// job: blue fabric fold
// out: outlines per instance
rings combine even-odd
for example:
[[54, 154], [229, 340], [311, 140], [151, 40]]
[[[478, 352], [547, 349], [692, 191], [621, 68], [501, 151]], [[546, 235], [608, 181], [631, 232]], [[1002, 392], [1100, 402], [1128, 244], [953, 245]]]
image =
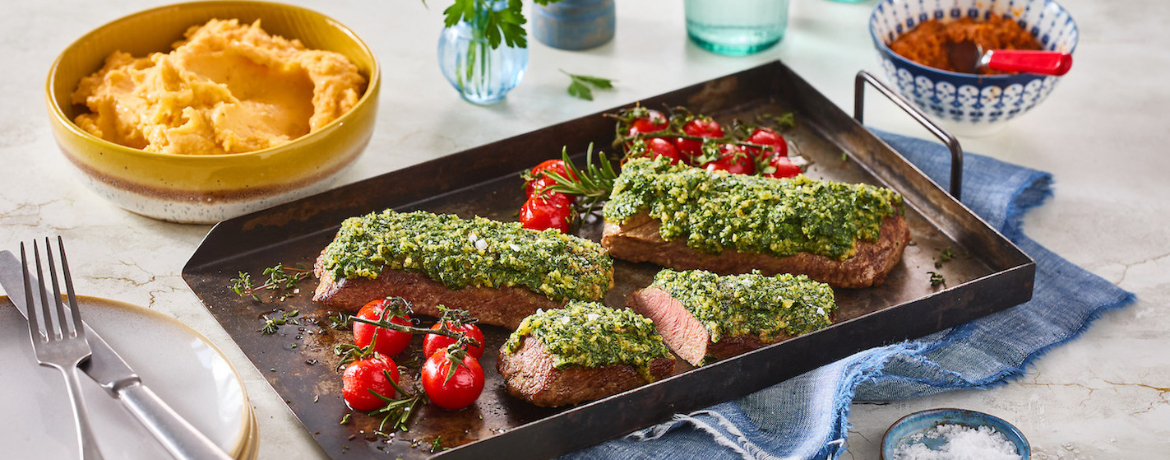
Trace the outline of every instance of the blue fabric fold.
[[[1136, 296], [1097, 276], [1074, 265], [1025, 236], [1021, 228], [1023, 215], [1052, 195], [1052, 176], [1048, 173], [965, 152], [962, 195], [966, 206], [1010, 239], [1037, 262], [1034, 296], [1029, 302], [917, 340], [867, 350], [734, 401], [719, 404], [628, 435], [563, 457], [576, 460], [597, 459], [701, 458], [705, 460], [734, 459], [835, 459], [845, 451], [849, 408], [854, 401], [884, 401], [910, 399], [952, 390], [990, 388], [1024, 375], [1026, 367], [1049, 349], [1077, 338], [1101, 313], [1133, 303]], [[938, 143], [874, 130], [878, 136], [947, 190], [951, 155], [945, 146]]]

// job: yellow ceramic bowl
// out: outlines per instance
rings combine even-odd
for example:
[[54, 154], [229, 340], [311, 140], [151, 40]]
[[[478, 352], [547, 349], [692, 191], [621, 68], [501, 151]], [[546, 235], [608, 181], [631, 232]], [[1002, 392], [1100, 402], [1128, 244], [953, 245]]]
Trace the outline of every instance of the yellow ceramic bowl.
[[[325, 190], [338, 175], [362, 153], [373, 131], [380, 86], [380, 70], [372, 51], [352, 31], [329, 17], [303, 8], [276, 3], [240, 1], [215, 1], [178, 4], [144, 11], [111, 22], [83, 36], [65, 49], [50, 69], [47, 84], [47, 102], [54, 135], [63, 153], [93, 190], [126, 210], [159, 219], [190, 223], [212, 223], [265, 208]], [[367, 89], [354, 109], [320, 129], [281, 146], [247, 153], [223, 155], [180, 155], [149, 152], [105, 141], [79, 128], [72, 120], [87, 108], [72, 104], [70, 96], [82, 78], [100, 69], [108, 55], [119, 49], [136, 57], [169, 50], [190, 26], [202, 24], [213, 18], [237, 19], [246, 24], [258, 19], [268, 33], [302, 41], [309, 48], [339, 52], [350, 59], [368, 81]]]

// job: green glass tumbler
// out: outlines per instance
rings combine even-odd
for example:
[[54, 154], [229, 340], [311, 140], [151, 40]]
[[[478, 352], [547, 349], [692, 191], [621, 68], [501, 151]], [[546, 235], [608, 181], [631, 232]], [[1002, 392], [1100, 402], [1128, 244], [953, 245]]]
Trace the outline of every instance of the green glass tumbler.
[[696, 45], [715, 53], [732, 56], [742, 56], [752, 54], [773, 46], [780, 42], [786, 30], [788, 16], [789, 0], [685, 0], [686, 25], [688, 36]]

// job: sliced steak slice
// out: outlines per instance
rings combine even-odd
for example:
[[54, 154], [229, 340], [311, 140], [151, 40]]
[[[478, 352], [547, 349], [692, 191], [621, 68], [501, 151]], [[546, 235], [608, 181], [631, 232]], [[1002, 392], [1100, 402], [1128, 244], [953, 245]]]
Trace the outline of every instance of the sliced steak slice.
[[723, 359], [832, 325], [836, 312], [833, 291], [827, 284], [810, 280], [807, 276], [784, 274], [768, 276], [757, 273], [723, 276], [703, 270], [681, 271], [662, 269], [648, 287], [632, 292], [627, 298], [627, 304], [634, 312], [650, 319], [666, 345], [677, 355], [695, 366], [700, 366], [710, 359]]
[[392, 296], [401, 297], [410, 303], [414, 313], [437, 317], [441, 314], [436, 307], [440, 305], [467, 310], [482, 323], [516, 329], [523, 319], [541, 309], [548, 310], [562, 307], [565, 302], [559, 302], [525, 288], [508, 287], [504, 288], [471, 287], [454, 290], [421, 274], [385, 269], [376, 279], [356, 278], [334, 279], [332, 272], [323, 268], [323, 259], [319, 257], [314, 267], [316, 275], [320, 280], [313, 300], [331, 308], [347, 310], [357, 310], [368, 302]]
[[664, 241], [659, 234], [660, 222], [650, 217], [643, 211], [629, 218], [625, 224], [620, 226], [609, 222], [605, 224], [601, 243], [612, 257], [635, 262], [649, 262], [677, 270], [703, 269], [721, 274], [740, 274], [758, 270], [767, 275], [781, 273], [804, 274], [814, 280], [824, 282], [834, 287], [849, 288], [862, 288], [882, 284], [888, 274], [899, 262], [910, 237], [909, 227], [902, 215], [892, 215], [882, 220], [878, 242], [858, 241], [855, 255], [843, 261], [809, 253], [803, 253], [782, 257], [726, 249], [719, 254], [711, 254], [689, 248], [684, 240]]
[[685, 307], [682, 303], [663, 290], [655, 287], [649, 287], [631, 293], [627, 300], [628, 306], [636, 312], [651, 319], [668, 347], [678, 356], [695, 366], [701, 366], [707, 358], [723, 359], [791, 338], [788, 334], [781, 334], [766, 343], [760, 341], [758, 337], [728, 337], [713, 343], [707, 329]]
[[[627, 364], [619, 364], [593, 368], [570, 366], [560, 369], [554, 368], [554, 358], [539, 340], [530, 336], [524, 338], [521, 346], [513, 353], [500, 352], [497, 362], [497, 369], [506, 381], [507, 391], [513, 396], [524, 399], [538, 406], [555, 407], [579, 403], [604, 398], [648, 383], [635, 367]], [[670, 376], [674, 368], [674, 359], [656, 358], [649, 364], [649, 372], [656, 380]]]

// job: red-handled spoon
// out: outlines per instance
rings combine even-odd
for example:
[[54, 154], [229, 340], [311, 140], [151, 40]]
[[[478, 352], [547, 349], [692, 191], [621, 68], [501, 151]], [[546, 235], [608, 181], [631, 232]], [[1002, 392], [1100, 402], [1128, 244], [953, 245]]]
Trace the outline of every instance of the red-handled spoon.
[[958, 72], [977, 73], [979, 69], [984, 67], [999, 71], [1031, 73], [1056, 76], [1064, 75], [1072, 66], [1072, 56], [1068, 53], [1049, 51], [1015, 50], [989, 50], [984, 52], [980, 46], [972, 41], [966, 40], [960, 42], [948, 43], [948, 57], [952, 65]]

